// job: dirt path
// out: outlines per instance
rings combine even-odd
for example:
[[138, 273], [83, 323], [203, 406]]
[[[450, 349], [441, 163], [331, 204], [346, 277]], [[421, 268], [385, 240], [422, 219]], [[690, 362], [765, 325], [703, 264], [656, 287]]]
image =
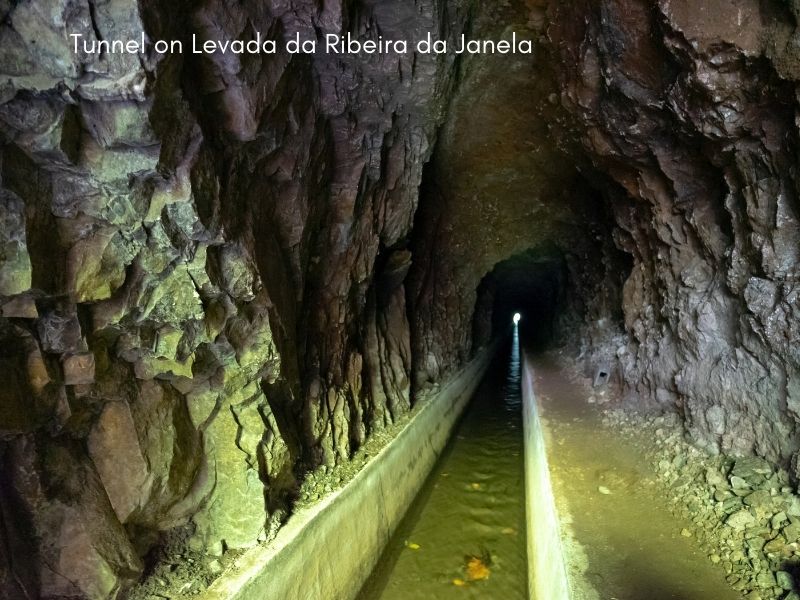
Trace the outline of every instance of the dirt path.
[[567, 545], [567, 560], [571, 566], [584, 574], [580, 593], [574, 599], [629, 600], [735, 600], [742, 597], [726, 583], [723, 568], [712, 564], [691, 533], [693, 523], [676, 519], [669, 511], [664, 492], [649, 464], [629, 440], [616, 436], [602, 425], [601, 410], [586, 402], [587, 391], [583, 386], [570, 382], [551, 355], [539, 355], [531, 358], [535, 376], [535, 386], [546, 436], [555, 498], [562, 521], [562, 534]]

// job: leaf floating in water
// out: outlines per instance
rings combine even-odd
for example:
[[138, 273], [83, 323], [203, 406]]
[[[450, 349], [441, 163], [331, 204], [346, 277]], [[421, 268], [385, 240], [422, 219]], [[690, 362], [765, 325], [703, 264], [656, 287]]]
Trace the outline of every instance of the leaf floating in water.
[[452, 583], [456, 586], [461, 587], [466, 585], [466, 583], [463, 579], [457, 578], [456, 578], [452, 580]]
[[508, 535], [513, 535], [517, 533], [516, 529], [515, 529], [511, 527], [506, 527], [501, 530], [501, 534]]
[[407, 541], [406, 545], [409, 549], [413, 550], [417, 550], [420, 549], [420, 545], [416, 543], [408, 543]]
[[486, 563], [479, 557], [472, 556], [469, 559], [466, 566], [466, 577], [468, 581], [476, 581], [488, 579], [490, 574], [490, 570]]

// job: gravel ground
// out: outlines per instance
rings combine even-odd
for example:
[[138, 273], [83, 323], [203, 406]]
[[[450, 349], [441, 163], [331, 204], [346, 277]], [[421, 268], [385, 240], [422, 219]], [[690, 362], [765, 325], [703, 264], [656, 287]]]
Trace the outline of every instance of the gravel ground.
[[615, 407], [604, 410], [603, 424], [617, 433], [629, 437], [653, 465], [674, 513], [688, 519], [695, 525], [691, 530], [681, 530], [681, 536], [696, 536], [711, 562], [722, 564], [727, 574], [727, 582], [749, 600], [800, 600], [800, 500], [787, 472], [756, 457], [737, 458], [721, 455], [709, 456], [686, 441], [680, 417], [676, 414], [638, 415]]

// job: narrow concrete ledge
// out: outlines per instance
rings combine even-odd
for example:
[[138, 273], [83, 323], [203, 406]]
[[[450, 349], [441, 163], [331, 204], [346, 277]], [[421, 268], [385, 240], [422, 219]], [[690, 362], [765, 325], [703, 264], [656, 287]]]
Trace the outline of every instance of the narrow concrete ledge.
[[529, 598], [533, 600], [567, 600], [571, 598], [570, 587], [559, 522], [550, 476], [545, 439], [539, 415], [533, 382], [533, 371], [528, 357], [523, 355], [522, 390], [525, 451], [526, 525], [527, 541]]
[[435, 397], [428, 399], [403, 430], [344, 487], [325, 498], [316, 505], [293, 515], [270, 544], [251, 549], [237, 561], [238, 570], [223, 575], [198, 597], [205, 600], [348, 600], [355, 597], [380, 557], [385, 546], [419, 491], [450, 437], [452, 430], [481, 380], [493, 356], [495, 347], [489, 347], [453, 378]]

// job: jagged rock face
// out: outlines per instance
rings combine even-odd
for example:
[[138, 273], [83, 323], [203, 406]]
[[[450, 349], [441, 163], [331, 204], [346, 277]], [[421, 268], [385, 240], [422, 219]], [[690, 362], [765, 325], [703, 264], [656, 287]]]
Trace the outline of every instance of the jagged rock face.
[[370, 432], [392, 421], [410, 407], [410, 339], [404, 282], [412, 260], [407, 249], [421, 175], [455, 79], [452, 57], [383, 55], [367, 58], [324, 56], [231, 56], [72, 54], [68, 33], [81, 33], [88, 39], [138, 38], [144, 30], [150, 39], [245, 39], [255, 30], [283, 38], [331, 32], [414, 40], [431, 30], [455, 37], [468, 23], [470, 3], [396, 2], [351, 7], [336, 3], [141, 2], [140, 9], [124, 1], [30, 0], [3, 5], [0, 44], [3, 78], [0, 112], [3, 136], [0, 218], [0, 390], [2, 491], [0, 574], [9, 596], [113, 597], [140, 578], [143, 557], [164, 532], [186, 524], [191, 548], [210, 553], [249, 546], [275, 533], [304, 469], [347, 458]]
[[620, 185], [611, 202], [619, 228], [615, 233], [618, 245], [633, 256], [634, 266], [624, 286], [625, 327], [631, 342], [616, 349], [623, 375], [631, 392], [682, 408], [691, 436], [711, 450], [742, 454], [754, 451], [773, 460], [787, 461], [798, 448], [798, 347], [797, 268], [800, 228], [798, 221], [796, 95], [795, 5], [738, 0], [719, 2], [662, 1], [655, 3], [622, 0], [567, 3], [552, 7], [550, 37], [560, 64], [561, 100], [576, 118], [583, 148], [596, 167]]

